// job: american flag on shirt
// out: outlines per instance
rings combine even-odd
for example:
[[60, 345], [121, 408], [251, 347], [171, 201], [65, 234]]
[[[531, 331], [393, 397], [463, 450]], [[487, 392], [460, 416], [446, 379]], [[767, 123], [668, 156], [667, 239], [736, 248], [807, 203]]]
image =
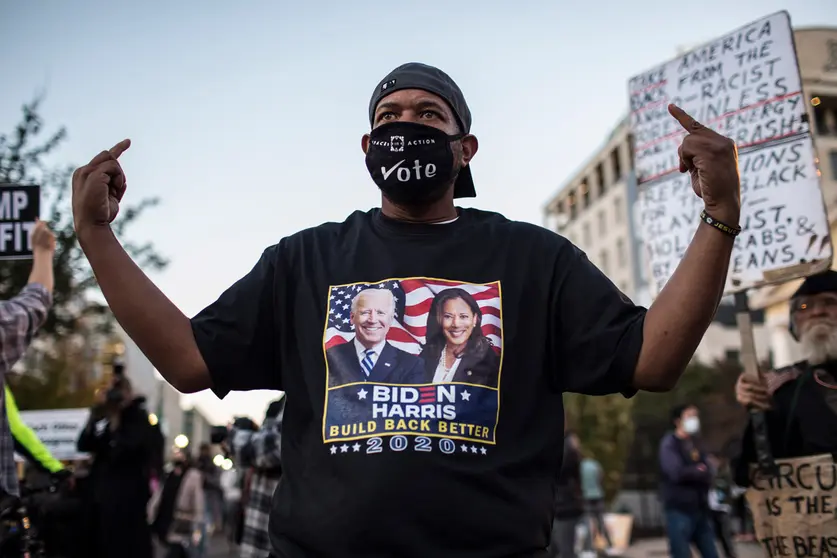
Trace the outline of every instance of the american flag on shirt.
[[388, 342], [397, 348], [413, 354], [419, 354], [424, 344], [427, 327], [428, 315], [433, 298], [442, 291], [449, 288], [460, 288], [471, 294], [480, 307], [482, 314], [481, 328], [484, 335], [493, 343], [495, 351], [500, 352], [502, 343], [501, 304], [499, 282], [479, 285], [434, 279], [415, 278], [414, 279], [387, 280], [377, 283], [365, 283], [331, 287], [328, 321], [325, 339], [326, 349], [352, 340], [354, 336], [354, 327], [350, 321], [351, 301], [359, 292], [370, 288], [390, 290], [395, 297], [396, 307], [394, 320], [387, 336]]

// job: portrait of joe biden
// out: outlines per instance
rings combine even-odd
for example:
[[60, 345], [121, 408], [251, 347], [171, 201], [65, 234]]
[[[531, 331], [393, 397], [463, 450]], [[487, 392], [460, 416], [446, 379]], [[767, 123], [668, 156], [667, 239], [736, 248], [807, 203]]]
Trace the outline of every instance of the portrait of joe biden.
[[425, 368], [423, 361], [418, 357], [392, 346], [386, 339], [394, 320], [395, 312], [395, 299], [391, 291], [377, 288], [360, 291], [351, 301], [350, 321], [356, 335], [351, 341], [329, 348], [326, 352], [328, 369], [329, 387], [337, 386], [358, 382], [373, 382], [403, 384], [424, 384]]

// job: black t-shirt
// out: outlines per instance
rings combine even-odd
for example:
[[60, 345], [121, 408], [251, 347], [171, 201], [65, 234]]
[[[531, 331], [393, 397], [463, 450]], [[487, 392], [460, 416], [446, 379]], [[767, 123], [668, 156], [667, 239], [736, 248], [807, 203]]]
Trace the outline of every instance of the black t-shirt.
[[641, 345], [645, 310], [632, 304], [571, 242], [543, 228], [473, 209], [461, 209], [454, 223], [417, 225], [393, 221], [376, 210], [353, 213], [344, 223], [328, 223], [296, 234], [267, 249], [252, 271], [192, 320], [193, 330], [219, 397], [232, 390], [280, 389], [288, 393], [283, 432], [283, 479], [273, 503], [269, 529], [274, 552], [278, 557], [476, 557], [545, 556], [551, 527], [553, 491], [562, 456], [564, 391], [596, 395], [618, 393], [633, 395], [632, 380]]

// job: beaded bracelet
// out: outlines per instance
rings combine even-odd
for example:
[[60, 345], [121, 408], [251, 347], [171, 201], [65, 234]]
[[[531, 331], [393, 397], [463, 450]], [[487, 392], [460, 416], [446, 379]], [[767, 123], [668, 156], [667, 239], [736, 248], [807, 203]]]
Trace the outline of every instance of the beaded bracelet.
[[710, 216], [705, 210], [701, 211], [700, 217], [703, 222], [732, 237], [736, 237], [741, 231], [741, 227], [732, 227]]

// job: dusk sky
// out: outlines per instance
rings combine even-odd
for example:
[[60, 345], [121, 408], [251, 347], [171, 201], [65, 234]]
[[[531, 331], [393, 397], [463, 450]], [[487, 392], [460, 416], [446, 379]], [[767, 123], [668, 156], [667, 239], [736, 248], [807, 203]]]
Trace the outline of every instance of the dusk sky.
[[[691, 47], [773, 12], [788, 8], [794, 26], [837, 26], [835, 0], [802, 0], [792, 3], [773, 0], [705, 0], [699, 3], [647, 2], [424, 2], [420, 3], [348, 2], [99, 2], [80, 0], [73, 2], [3, 2], [0, 6], [0, 35], [3, 43], [0, 130], [10, 131], [19, 118], [22, 103], [45, 91], [43, 114], [47, 128], [68, 127], [68, 138], [51, 162], [81, 164], [127, 136], [134, 144], [121, 160], [129, 181], [128, 200], [160, 195], [163, 203], [129, 231], [132, 241], [152, 240], [172, 265], [152, 278], [187, 315], [194, 315], [252, 267], [265, 247], [298, 230], [328, 221], [340, 221], [353, 211], [379, 205], [379, 191], [368, 175], [360, 145], [360, 136], [368, 130], [367, 105], [375, 84], [394, 67], [412, 60], [439, 66], [459, 83], [471, 108], [481, 149], [471, 165], [479, 197], [460, 204], [503, 212], [507, 217], [541, 224], [541, 207], [592, 154], [627, 110], [627, 78], [673, 57], [679, 47]], [[276, 394], [234, 394], [221, 401], [206, 392], [195, 400], [216, 421], [241, 412], [261, 418], [265, 402]]]

